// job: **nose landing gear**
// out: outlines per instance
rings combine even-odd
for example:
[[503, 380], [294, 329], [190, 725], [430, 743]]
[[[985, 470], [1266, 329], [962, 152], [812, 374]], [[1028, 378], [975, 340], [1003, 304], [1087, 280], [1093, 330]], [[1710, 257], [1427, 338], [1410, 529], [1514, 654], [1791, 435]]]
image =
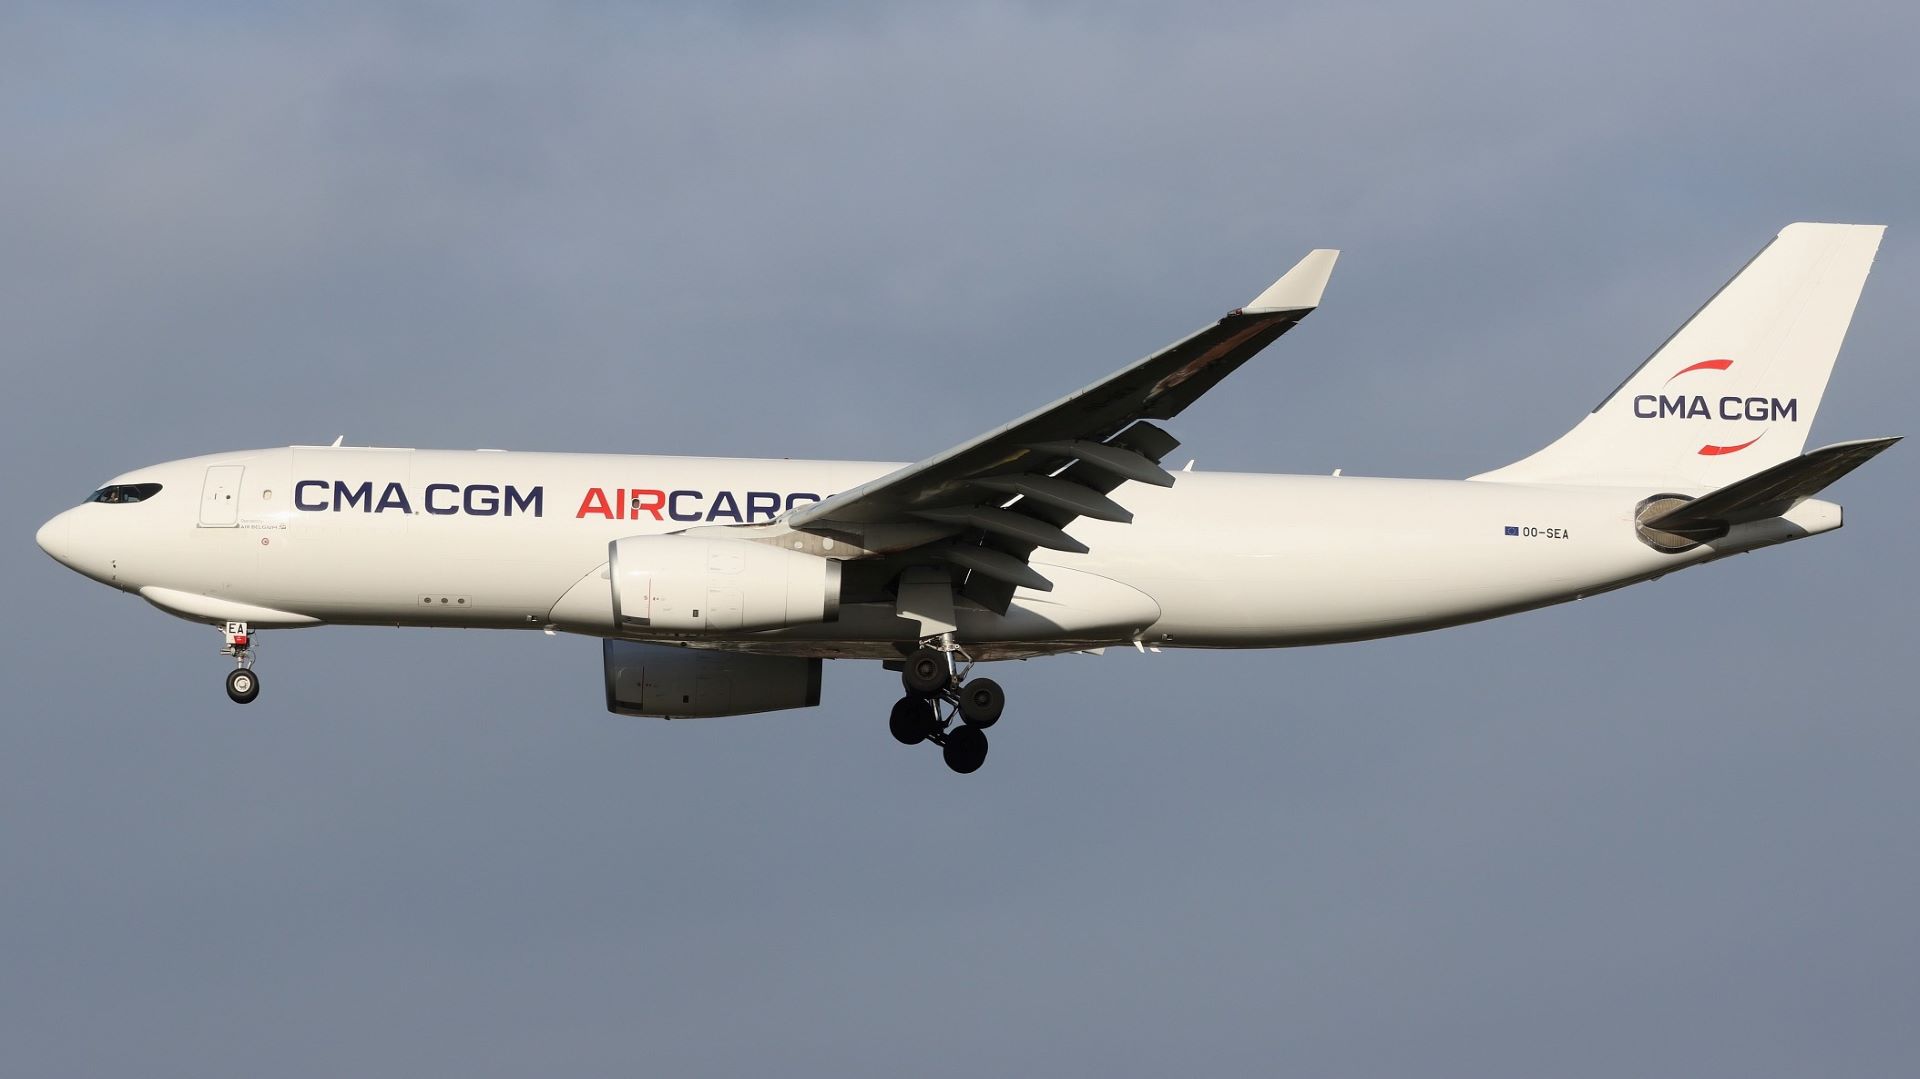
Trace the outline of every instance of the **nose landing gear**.
[[[942, 747], [944, 761], [955, 773], [968, 774], [982, 767], [989, 748], [984, 730], [999, 720], [1006, 698], [997, 682], [986, 678], [967, 680], [966, 676], [974, 662], [947, 636], [923, 643], [902, 665], [902, 683], [908, 694], [894, 705], [889, 722], [892, 735], [903, 744], [914, 745], [926, 740]], [[956, 667], [955, 656], [966, 661], [965, 667]], [[963, 722], [954, 726], [955, 717]]]
[[251, 703], [260, 693], [260, 680], [252, 669], [254, 658], [252, 639], [248, 624], [244, 622], [227, 622], [224, 628], [225, 646], [220, 653], [235, 660], [235, 669], [228, 674], [225, 681], [227, 695], [237, 704]]
[[229, 673], [226, 679], [226, 692], [234, 702], [243, 704], [252, 702], [258, 695], [260, 686], [257, 677], [249, 668], [237, 668]]

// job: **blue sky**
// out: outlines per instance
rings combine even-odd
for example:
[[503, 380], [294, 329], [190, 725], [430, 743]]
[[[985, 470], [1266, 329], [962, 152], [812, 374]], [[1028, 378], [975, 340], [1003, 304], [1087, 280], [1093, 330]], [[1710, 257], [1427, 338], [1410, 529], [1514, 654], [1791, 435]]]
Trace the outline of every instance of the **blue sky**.
[[1900, 6], [1257, 5], [505, 6], [11, 6], [0, 17], [0, 446], [14, 463], [0, 573], [16, 607], [0, 739], [0, 1043], [22, 1075], [958, 1074], [1900, 1075], [1920, 1053], [1920, 863], [1912, 857], [1920, 738], [1910, 686], [1915, 469], [1902, 445], [1843, 483], [1846, 530], [1550, 611], [1408, 639], [1294, 652], [1057, 658], [996, 671], [1013, 701], [985, 770], [963, 780], [886, 736], [893, 676], [835, 665], [818, 711], [660, 725], [605, 715], [593, 641], [512, 634], [325, 629], [265, 637], [259, 703], [227, 704], [213, 635], [72, 576], [32, 547], [36, 525], [125, 468], [206, 451], [299, 442], [917, 459], [1075, 388], [1240, 305], [1311, 246], [1346, 250], [1322, 311], [1175, 424], [1198, 468], [1460, 477], [1521, 457], [1571, 425], [1785, 222], [1838, 219], [1891, 225], [1818, 422], [1815, 442], [1907, 432], [1920, 386], [1909, 300], [1920, 283], [1915, 15]]

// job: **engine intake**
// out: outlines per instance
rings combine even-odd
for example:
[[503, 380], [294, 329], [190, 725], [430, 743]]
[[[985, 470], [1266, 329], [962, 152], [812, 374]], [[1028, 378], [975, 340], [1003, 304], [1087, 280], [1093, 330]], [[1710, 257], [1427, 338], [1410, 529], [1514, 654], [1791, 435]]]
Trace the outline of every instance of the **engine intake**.
[[756, 631], [835, 621], [839, 614], [840, 562], [750, 541], [686, 535], [624, 537], [610, 544], [609, 571], [616, 626], [646, 634], [705, 634]]

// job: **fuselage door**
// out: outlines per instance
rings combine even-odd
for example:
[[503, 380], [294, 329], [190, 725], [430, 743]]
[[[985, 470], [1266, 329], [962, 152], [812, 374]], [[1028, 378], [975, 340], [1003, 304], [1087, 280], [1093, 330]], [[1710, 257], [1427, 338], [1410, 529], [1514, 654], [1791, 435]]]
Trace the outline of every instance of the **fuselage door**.
[[238, 522], [240, 489], [244, 465], [216, 465], [208, 467], [203, 487], [198, 523], [200, 527], [235, 527]]

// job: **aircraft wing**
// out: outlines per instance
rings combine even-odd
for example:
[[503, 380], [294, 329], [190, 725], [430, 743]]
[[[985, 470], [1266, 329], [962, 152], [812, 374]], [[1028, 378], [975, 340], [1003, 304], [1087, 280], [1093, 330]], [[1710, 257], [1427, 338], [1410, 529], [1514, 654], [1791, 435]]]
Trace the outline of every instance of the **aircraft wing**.
[[1126, 480], [1171, 487], [1175, 479], [1158, 463], [1180, 443], [1150, 421], [1171, 419], [1317, 307], [1339, 252], [1316, 249], [1248, 304], [1198, 332], [1083, 389], [973, 440], [786, 515], [782, 522], [795, 530], [848, 537], [867, 551], [897, 552], [910, 549], [966, 571], [964, 594], [993, 609], [1004, 610], [1014, 587], [1052, 588], [1026, 561], [1036, 547], [1084, 553], [1086, 547], [1062, 529], [1081, 515], [1126, 523], [1132, 515], [1109, 495]]

